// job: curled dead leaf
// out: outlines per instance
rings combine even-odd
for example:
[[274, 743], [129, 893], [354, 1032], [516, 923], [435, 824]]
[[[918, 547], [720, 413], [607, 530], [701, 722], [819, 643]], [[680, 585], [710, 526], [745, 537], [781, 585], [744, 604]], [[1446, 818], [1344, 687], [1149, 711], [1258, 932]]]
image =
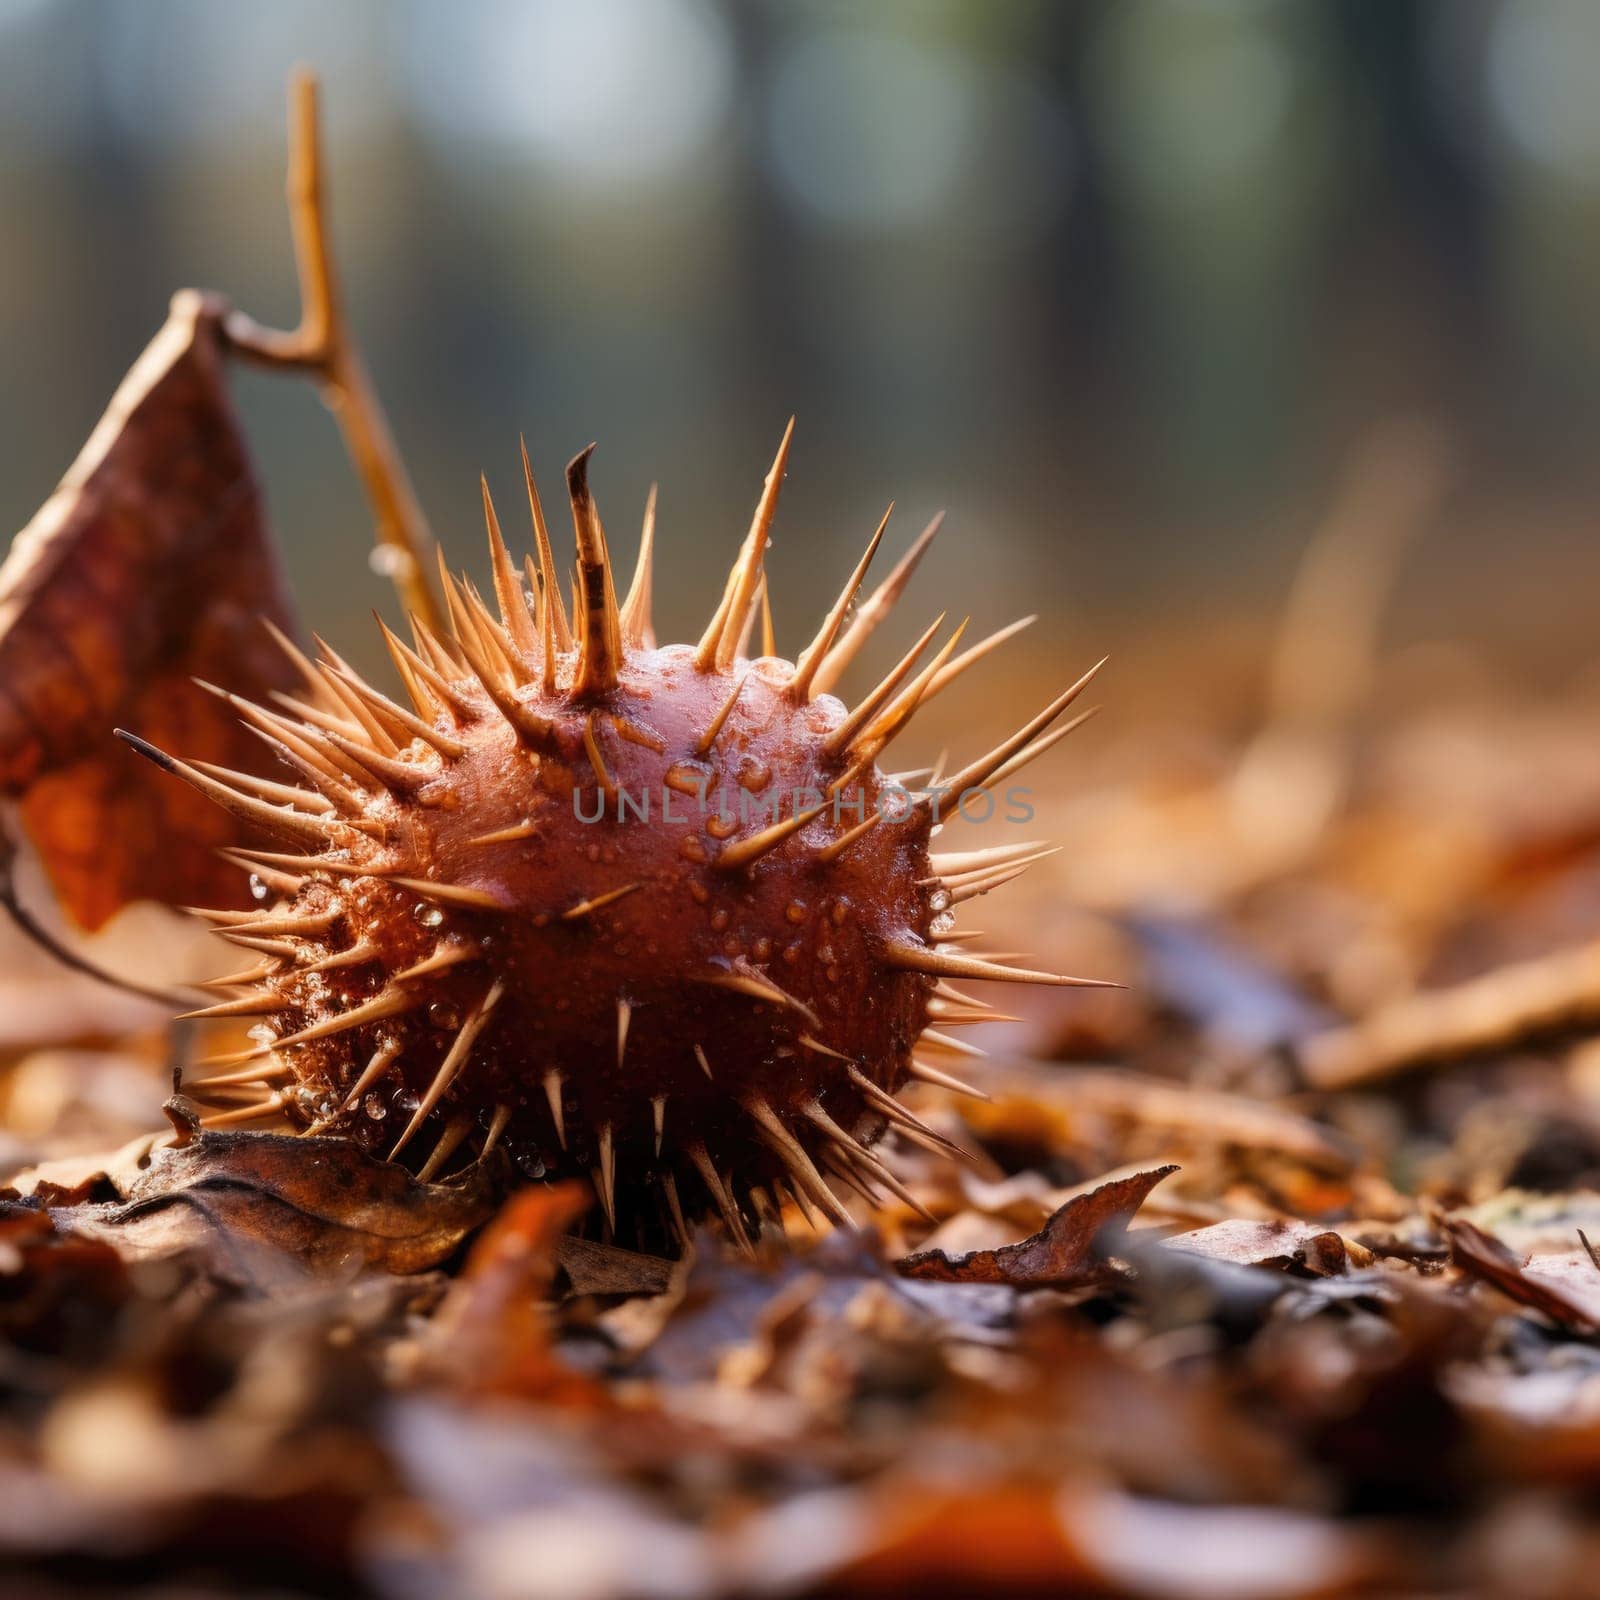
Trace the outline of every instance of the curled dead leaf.
[[1559, 1325], [1590, 1333], [1600, 1328], [1600, 1270], [1585, 1250], [1523, 1258], [1492, 1234], [1461, 1217], [1441, 1218], [1441, 1226], [1451, 1247], [1452, 1261], [1469, 1275], [1493, 1286], [1511, 1299], [1541, 1313]]
[[169, 319], [129, 372], [75, 463], [0, 564], [0, 791], [20, 800], [21, 818], [68, 913], [83, 926], [96, 928], [132, 899], [228, 905], [243, 893], [239, 873], [216, 858], [213, 847], [238, 841], [238, 824], [198, 795], [132, 758], [112, 737], [112, 725], [122, 724], [189, 756], [245, 771], [266, 772], [267, 753], [222, 705], [190, 680], [201, 676], [253, 698], [291, 685], [293, 673], [260, 624], [264, 615], [289, 630], [292, 611], [262, 519], [261, 495], [226, 391], [218, 299], [187, 290], [174, 297]]
[[[439, 1264], [494, 1211], [496, 1177], [488, 1167], [476, 1165], [460, 1183], [422, 1184], [403, 1168], [377, 1160], [349, 1141], [257, 1132], [202, 1131], [181, 1145], [131, 1146], [92, 1181], [85, 1176], [76, 1191], [64, 1192], [42, 1177], [32, 1197], [63, 1233], [107, 1244], [130, 1262], [197, 1253], [215, 1275], [263, 1292], [313, 1277], [339, 1277], [364, 1268], [410, 1274]], [[115, 1198], [91, 1200], [82, 1197], [108, 1188]]]
[[1016, 1288], [1069, 1287], [1092, 1281], [1104, 1267], [1092, 1249], [1107, 1224], [1133, 1216], [1156, 1185], [1179, 1169], [1166, 1165], [1102, 1185], [1065, 1203], [1037, 1233], [1015, 1244], [953, 1257], [938, 1249], [903, 1257], [895, 1266], [904, 1277], [934, 1281], [1007, 1285]]
[[529, 1187], [512, 1196], [472, 1250], [464, 1270], [440, 1310], [432, 1329], [428, 1364], [437, 1375], [474, 1393], [511, 1395], [573, 1404], [600, 1403], [604, 1391], [568, 1367], [552, 1352], [546, 1303], [557, 1269], [562, 1238], [568, 1227], [592, 1205], [592, 1196], [581, 1184]]

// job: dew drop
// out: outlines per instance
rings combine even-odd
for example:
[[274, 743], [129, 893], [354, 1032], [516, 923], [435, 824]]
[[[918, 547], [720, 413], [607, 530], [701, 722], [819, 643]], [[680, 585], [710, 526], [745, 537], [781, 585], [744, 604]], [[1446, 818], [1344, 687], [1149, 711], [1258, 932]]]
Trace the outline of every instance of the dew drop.
[[395, 545], [384, 544], [373, 547], [368, 557], [369, 568], [377, 576], [395, 581], [410, 577], [415, 569], [415, 562], [409, 552]]
[[934, 934], [945, 934], [953, 931], [957, 923], [957, 917], [953, 910], [946, 909], [940, 912], [933, 917], [930, 923], [930, 932]]
[[437, 906], [421, 901], [414, 909], [413, 914], [416, 920], [425, 927], [436, 928], [443, 924], [444, 918], [444, 912]]
[[942, 889], [934, 892], [929, 901], [930, 909], [935, 913], [940, 913], [950, 910], [952, 903], [950, 892]]
[[455, 1004], [444, 1000], [436, 1000], [429, 1005], [427, 1014], [431, 1025], [441, 1029], [453, 1029], [459, 1026], [461, 1019], [460, 1010]]
[[370, 1092], [363, 1098], [363, 1109], [367, 1117], [374, 1121], [381, 1121], [388, 1115], [388, 1109], [380, 1096], [375, 1092]]
[[264, 901], [269, 898], [271, 891], [258, 875], [252, 873], [249, 879], [249, 891], [253, 899], [257, 901]]

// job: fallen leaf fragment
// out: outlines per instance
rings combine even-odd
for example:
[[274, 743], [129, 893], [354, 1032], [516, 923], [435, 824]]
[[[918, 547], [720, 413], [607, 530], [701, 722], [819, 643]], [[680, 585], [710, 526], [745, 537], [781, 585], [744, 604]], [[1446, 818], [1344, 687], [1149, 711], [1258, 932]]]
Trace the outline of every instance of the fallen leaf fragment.
[[559, 1239], [556, 1248], [556, 1258], [567, 1277], [573, 1294], [652, 1296], [666, 1292], [674, 1278], [674, 1263], [670, 1260], [571, 1235]]
[[192, 1252], [200, 1255], [217, 1275], [264, 1293], [305, 1276], [338, 1277], [363, 1268], [399, 1273], [419, 1272], [444, 1260], [493, 1211], [495, 1180], [486, 1167], [474, 1167], [462, 1183], [422, 1184], [402, 1168], [377, 1160], [349, 1141], [257, 1132], [202, 1131], [183, 1145], [130, 1146], [98, 1176], [117, 1198], [92, 1202], [82, 1199], [100, 1186], [84, 1171], [76, 1191], [63, 1191], [41, 1177], [32, 1198], [64, 1233], [109, 1244], [125, 1260], [163, 1259]]
[[1164, 1242], [1167, 1248], [1213, 1260], [1248, 1266], [1303, 1269], [1319, 1276], [1341, 1275], [1352, 1267], [1363, 1268], [1373, 1264], [1374, 1254], [1358, 1243], [1311, 1223], [1289, 1220], [1256, 1220], [1231, 1219], [1175, 1236]]
[[1582, 1248], [1567, 1254], [1521, 1258], [1498, 1238], [1461, 1217], [1441, 1219], [1454, 1262], [1464, 1271], [1563, 1326], [1589, 1332], [1600, 1330], [1600, 1271]]
[[895, 1266], [904, 1277], [945, 1282], [1002, 1284], [1017, 1288], [1070, 1287], [1096, 1279], [1105, 1265], [1094, 1257], [1093, 1248], [1102, 1230], [1111, 1222], [1132, 1217], [1155, 1187], [1178, 1168], [1167, 1165], [1107, 1183], [1062, 1205], [1036, 1234], [1015, 1244], [953, 1257], [938, 1249], [903, 1257]]
[[260, 492], [226, 392], [218, 300], [187, 290], [174, 297], [169, 319], [130, 371], [75, 463], [0, 564], [0, 792], [20, 800], [21, 819], [69, 916], [92, 930], [133, 899], [216, 905], [240, 903], [241, 874], [215, 857], [215, 846], [239, 842], [239, 824], [193, 791], [132, 757], [111, 735], [119, 723], [190, 758], [263, 774], [271, 763], [264, 748], [223, 705], [190, 680], [201, 677], [253, 698], [293, 684], [293, 671], [260, 624], [263, 615], [292, 631], [291, 608], [263, 522]]
[[593, 1196], [579, 1183], [528, 1187], [511, 1197], [471, 1251], [464, 1272], [452, 1288], [431, 1329], [427, 1366], [437, 1375], [474, 1394], [503, 1395], [580, 1405], [599, 1403], [603, 1390], [561, 1361], [551, 1348], [548, 1300], [558, 1265], [558, 1248], [566, 1229], [589, 1208]]

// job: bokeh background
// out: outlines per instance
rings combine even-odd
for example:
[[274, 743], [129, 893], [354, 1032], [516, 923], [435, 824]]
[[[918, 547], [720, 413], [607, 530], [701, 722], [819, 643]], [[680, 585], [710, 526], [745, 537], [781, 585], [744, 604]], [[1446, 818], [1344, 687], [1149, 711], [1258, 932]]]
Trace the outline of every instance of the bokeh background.
[[[263, 321], [292, 322], [296, 303], [282, 193], [284, 75], [302, 60], [325, 78], [337, 244], [355, 324], [436, 533], [476, 560], [478, 470], [515, 506], [519, 430], [554, 493], [565, 458], [596, 437], [599, 504], [625, 562], [649, 482], [661, 481], [662, 623], [675, 634], [700, 625], [788, 413], [801, 419], [774, 561], [779, 645], [795, 646], [892, 497], [901, 547], [939, 506], [952, 518], [919, 595], [972, 608], [979, 630], [1027, 609], [1050, 619], [1019, 648], [1017, 678], [1061, 674], [1112, 648], [1126, 667], [1111, 700], [1173, 692], [1175, 654], [1200, 675], [1262, 656], [1301, 555], [1362, 441], [1393, 417], [1426, 417], [1449, 440], [1449, 488], [1406, 558], [1382, 626], [1391, 653], [1450, 644], [1513, 678], [1552, 682], [1586, 669], [1600, 606], [1594, 508], [1600, 501], [1600, 8], [1586, 0], [873, 0], [870, 5], [761, 0], [285, 0], [249, 7], [206, 0], [0, 0], [0, 525], [20, 527], [64, 469], [177, 286], [217, 287]], [[286, 555], [312, 623], [350, 635], [387, 587], [367, 566], [369, 520], [331, 422], [299, 384], [247, 372], [238, 386]]]

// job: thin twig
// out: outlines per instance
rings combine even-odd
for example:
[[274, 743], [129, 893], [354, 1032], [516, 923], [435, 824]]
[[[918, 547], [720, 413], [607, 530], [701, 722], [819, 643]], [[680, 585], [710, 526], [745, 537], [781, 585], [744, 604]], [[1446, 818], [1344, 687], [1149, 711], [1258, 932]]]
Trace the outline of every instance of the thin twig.
[[394, 553], [393, 579], [404, 605], [436, 629], [443, 622], [428, 573], [432, 536], [343, 313], [328, 234], [327, 205], [319, 122], [319, 92], [316, 76], [302, 68], [291, 77], [289, 99], [290, 147], [287, 196], [301, 298], [301, 322], [291, 333], [265, 328], [238, 310], [227, 313], [223, 330], [239, 355], [275, 369], [308, 372], [318, 381], [324, 401], [336, 418], [374, 514], [378, 545]]
[[83, 955], [62, 943], [57, 935], [40, 922], [18, 899], [13, 870], [13, 847], [9, 839], [0, 843], [0, 906], [31, 941], [61, 964], [96, 981], [160, 1005], [168, 1010], [189, 1005], [191, 1000], [178, 993], [144, 985], [108, 972]]
[[1592, 1265], [1600, 1272], [1600, 1251], [1591, 1241], [1583, 1229], [1579, 1228], [1577, 1232], [1577, 1236]]

